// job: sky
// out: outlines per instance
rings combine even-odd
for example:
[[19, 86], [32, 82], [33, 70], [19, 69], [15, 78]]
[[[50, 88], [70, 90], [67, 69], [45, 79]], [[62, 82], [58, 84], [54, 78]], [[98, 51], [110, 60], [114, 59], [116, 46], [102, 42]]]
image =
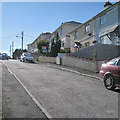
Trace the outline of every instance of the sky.
[[[10, 51], [10, 44], [11, 46], [13, 41], [14, 43], [14, 49], [20, 49], [21, 47], [22, 42], [21, 37], [21, 32], [24, 31], [24, 48], [26, 48], [26, 45], [34, 41], [41, 33], [48, 32], [52, 32], [61, 25], [61, 23], [69, 21], [76, 21], [82, 23], [83, 23], [93, 17], [99, 13], [104, 10], [104, 6], [105, 2], [2, 2], [2, 48], [0, 46], [0, 51], [2, 52], [6, 52], [9, 54], [10, 54], [9, 49]], [[20, 36], [18, 37], [15, 36]]]

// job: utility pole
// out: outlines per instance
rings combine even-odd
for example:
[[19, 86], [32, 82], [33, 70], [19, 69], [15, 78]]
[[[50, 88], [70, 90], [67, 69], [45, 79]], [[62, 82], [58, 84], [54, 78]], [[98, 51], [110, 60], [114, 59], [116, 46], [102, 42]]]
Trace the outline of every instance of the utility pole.
[[23, 49], [23, 38], [24, 32], [22, 30], [22, 38], [21, 36], [22, 42], [22, 51]]
[[14, 46], [14, 42], [12, 42], [12, 56], [13, 58]]
[[10, 58], [11, 56], [11, 44], [10, 46]]
[[20, 37], [22, 40], [22, 48], [21, 48], [23, 51], [23, 40], [24, 32], [22, 30], [22, 36], [17, 36], [15, 37]]

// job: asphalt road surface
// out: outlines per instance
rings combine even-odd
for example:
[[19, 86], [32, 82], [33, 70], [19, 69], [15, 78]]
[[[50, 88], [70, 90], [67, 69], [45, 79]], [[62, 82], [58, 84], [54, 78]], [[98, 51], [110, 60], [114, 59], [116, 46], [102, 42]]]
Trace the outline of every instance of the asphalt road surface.
[[[15, 75], [10, 74], [5, 65], [2, 65], [2, 95], [2, 118], [46, 118], [46, 117], [34, 102], [31, 98], [26, 92], [16, 79], [14, 76]], [[1, 67], [1, 63], [0, 65]]]
[[[120, 94], [116, 91], [110, 91], [105, 89], [103, 85], [102, 81], [93, 78], [87, 77], [73, 73], [65, 71], [63, 71], [53, 68], [48, 67], [46, 64], [42, 64], [24, 63], [18, 61], [12, 60], [8, 60], [10, 61], [3, 61], [8, 67], [19, 79], [29, 91], [45, 109], [53, 118], [118, 118], [118, 94]], [[18, 109], [24, 109], [24, 105], [20, 105], [22, 106]], [[13, 117], [17, 117], [14, 113]], [[13, 95], [11, 91], [10, 95]], [[4, 90], [3, 93], [4, 95]]]

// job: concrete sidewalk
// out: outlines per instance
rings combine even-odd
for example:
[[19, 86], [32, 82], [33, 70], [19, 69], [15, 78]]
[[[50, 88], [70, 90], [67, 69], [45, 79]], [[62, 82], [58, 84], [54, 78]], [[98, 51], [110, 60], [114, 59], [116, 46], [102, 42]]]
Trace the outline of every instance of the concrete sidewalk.
[[78, 68], [74, 67], [67, 66], [54, 64], [48, 63], [46, 63], [48, 67], [50, 67], [62, 70], [71, 72], [75, 73], [86, 76], [98, 79], [101, 79], [99, 77], [99, 73], [97, 73], [90, 71]]

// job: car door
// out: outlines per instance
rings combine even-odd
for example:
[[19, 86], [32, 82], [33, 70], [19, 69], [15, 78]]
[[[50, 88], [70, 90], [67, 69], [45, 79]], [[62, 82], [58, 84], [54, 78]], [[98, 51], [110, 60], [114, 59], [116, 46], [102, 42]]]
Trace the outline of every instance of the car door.
[[120, 58], [116, 64], [115, 75], [116, 73], [116, 78], [119, 84], [120, 84]]

